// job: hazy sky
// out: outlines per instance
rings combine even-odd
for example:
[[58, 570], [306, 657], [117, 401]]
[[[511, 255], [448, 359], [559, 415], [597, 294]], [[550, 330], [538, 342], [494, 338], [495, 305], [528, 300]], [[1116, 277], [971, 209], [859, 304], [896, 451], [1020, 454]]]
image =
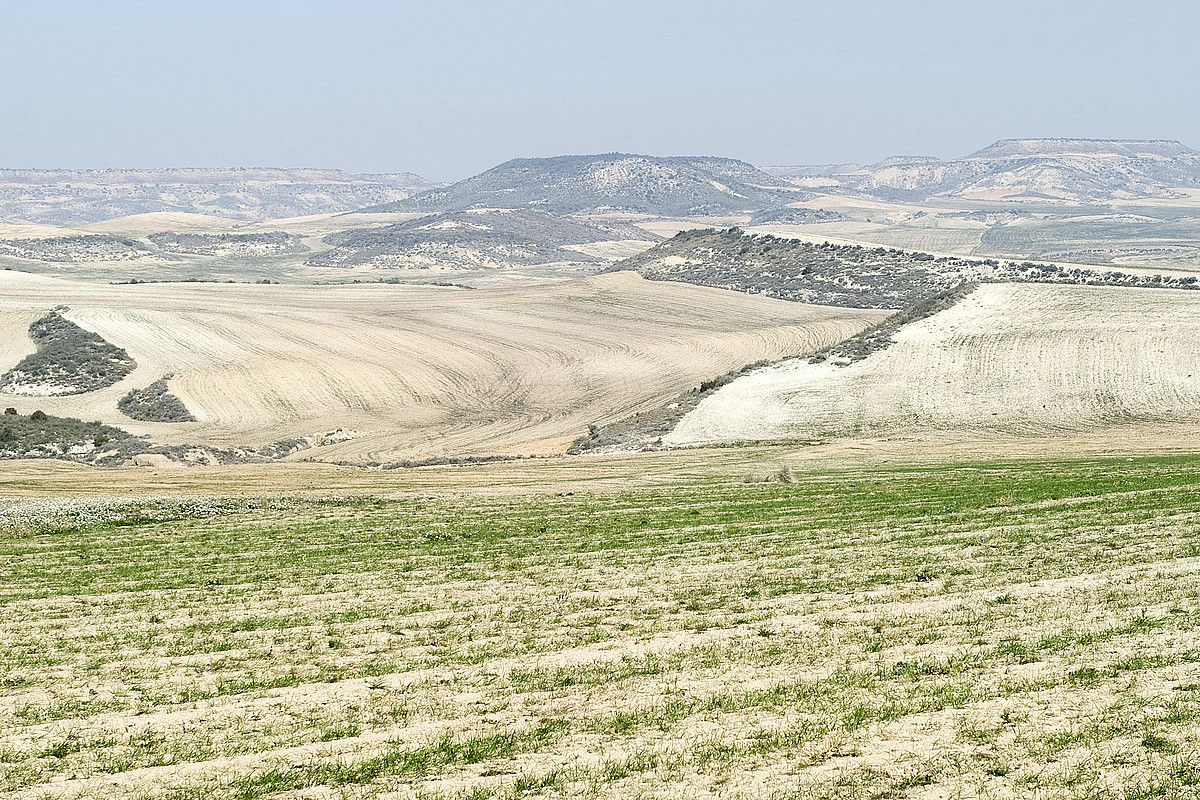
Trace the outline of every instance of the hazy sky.
[[335, 167], [359, 171], [413, 171], [440, 180], [463, 177], [511, 157], [605, 151], [736, 156], [761, 164], [872, 161], [891, 154], [960, 155], [1007, 136], [1173, 137], [1200, 148], [1200, 2], [1176, 2], [843, 1], [813, 2], [533, 2], [306, 2], [0, 0], [0, 167], [117, 167], [262, 165]]

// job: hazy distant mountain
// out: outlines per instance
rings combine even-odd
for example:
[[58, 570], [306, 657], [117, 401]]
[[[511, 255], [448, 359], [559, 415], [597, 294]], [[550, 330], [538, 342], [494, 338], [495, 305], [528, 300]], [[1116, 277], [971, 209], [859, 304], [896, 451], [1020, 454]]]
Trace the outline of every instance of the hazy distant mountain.
[[657, 237], [635, 226], [623, 223], [604, 223], [553, 214], [539, 209], [504, 209], [492, 208], [434, 214], [383, 227], [350, 230], [327, 236], [325, 241], [336, 246], [309, 259], [311, 264], [322, 266], [355, 266], [428, 268], [495, 268], [565, 262], [590, 262], [602, 259], [581, 249], [570, 248], [599, 242], [644, 241], [639, 249], [649, 246]]
[[1200, 189], [1200, 152], [1169, 140], [1005, 139], [960, 159], [943, 161], [927, 156], [893, 157], [868, 166], [826, 170], [794, 167], [771, 168], [805, 186], [806, 176], [820, 176], [822, 190], [852, 192], [893, 200], [921, 200], [939, 196], [975, 200], [1049, 199], [1079, 201], [1098, 201], [1147, 197], [1170, 197], [1185, 189]]
[[780, 206], [805, 197], [802, 190], [745, 162], [733, 159], [710, 157], [658, 157], [615, 153], [599, 155], [573, 155], [544, 158], [511, 160], [468, 179], [372, 210], [405, 211], [447, 211], [478, 207], [537, 207], [560, 214], [609, 209], [671, 216], [736, 213]]
[[401, 199], [436, 185], [412, 173], [371, 175], [312, 169], [238, 168], [234, 169], [45, 170], [0, 169], [0, 220], [35, 222], [71, 226], [145, 212], [179, 212], [200, 213], [236, 219], [267, 219], [346, 211]]
[[846, 163], [842, 164], [810, 165], [765, 165], [760, 167], [761, 170], [771, 175], [784, 178], [801, 180], [815, 178], [844, 175], [861, 168], [859, 164]]

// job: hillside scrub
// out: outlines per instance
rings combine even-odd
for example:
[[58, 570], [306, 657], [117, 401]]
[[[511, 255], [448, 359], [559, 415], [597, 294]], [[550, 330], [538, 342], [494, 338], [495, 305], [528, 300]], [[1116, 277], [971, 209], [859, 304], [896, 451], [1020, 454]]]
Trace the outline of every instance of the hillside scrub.
[[118, 382], [135, 369], [137, 363], [124, 349], [111, 344], [95, 333], [85, 330], [64, 317], [61, 307], [30, 324], [29, 333], [37, 347], [37, 352], [27, 356], [0, 378], [0, 391], [20, 395], [62, 395], [79, 394], [110, 386]]
[[0, 459], [53, 459], [101, 467], [124, 466], [140, 463], [143, 456], [158, 456], [161, 461], [186, 466], [193, 465], [267, 463], [325, 443], [324, 437], [316, 436], [284, 439], [258, 446], [230, 447], [184, 444], [153, 444], [146, 436], [136, 436], [120, 428], [95, 421], [88, 422], [75, 418], [50, 415], [39, 409], [24, 417], [10, 407], [0, 418]]
[[846, 216], [840, 212], [823, 209], [816, 209], [799, 207], [784, 207], [763, 211], [759, 211], [752, 214], [749, 221], [749, 225], [786, 224], [813, 224], [845, 220]]
[[125, 237], [105, 234], [89, 234], [69, 236], [0, 240], [0, 255], [24, 259], [50, 262], [129, 261], [151, 256], [151, 250], [142, 242]]

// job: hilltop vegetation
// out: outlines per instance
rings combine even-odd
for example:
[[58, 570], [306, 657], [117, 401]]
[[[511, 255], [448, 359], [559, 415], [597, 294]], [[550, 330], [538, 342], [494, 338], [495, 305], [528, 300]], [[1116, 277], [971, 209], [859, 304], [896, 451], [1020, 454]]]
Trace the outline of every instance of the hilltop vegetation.
[[632, 269], [649, 279], [687, 282], [817, 304], [867, 308], [903, 308], [965, 283], [988, 281], [1007, 281], [1173, 288], [1196, 288], [1196, 277], [1146, 275], [1062, 267], [1056, 265], [940, 256], [891, 248], [815, 243], [763, 234], [748, 234], [738, 228], [688, 230], [609, 269], [618, 270]]
[[837, 221], [846, 219], [845, 215], [834, 211], [819, 209], [788, 207], [756, 212], [750, 216], [749, 225], [784, 224], [812, 224]]
[[443, 188], [426, 191], [411, 198], [372, 209], [378, 211], [453, 211], [474, 207], [501, 208], [535, 207], [557, 213], [573, 213], [609, 209], [669, 216], [703, 214], [724, 214], [777, 207], [805, 196], [800, 190], [742, 161], [724, 158], [692, 156], [662, 157], [613, 153], [600, 155], [576, 155], [528, 159], [513, 159], [475, 176]]
[[569, 246], [605, 241], [646, 241], [647, 245], [657, 237], [636, 226], [618, 222], [601, 222], [549, 213], [543, 210], [495, 208], [436, 214], [382, 227], [350, 230], [333, 234], [324, 239], [335, 248], [313, 256], [308, 263], [321, 266], [429, 267], [436, 265], [453, 268], [521, 266], [567, 261], [590, 262], [600, 260], [582, 251], [565, 249]]
[[147, 386], [140, 389], [132, 389], [118, 401], [117, 406], [120, 411], [132, 419], [143, 421], [172, 422], [194, 422], [195, 418], [180, 399], [169, 392], [168, 382], [172, 376], [168, 374]]

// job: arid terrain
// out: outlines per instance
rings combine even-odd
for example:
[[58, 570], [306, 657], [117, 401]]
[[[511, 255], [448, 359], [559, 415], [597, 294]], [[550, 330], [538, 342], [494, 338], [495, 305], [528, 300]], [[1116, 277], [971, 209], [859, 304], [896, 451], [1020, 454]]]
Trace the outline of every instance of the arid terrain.
[[35, 175], [51, 203], [22, 188], [0, 201], [0, 798], [224, 799], [815, 798], [1184, 798], [1200, 793], [1200, 656], [1194, 647], [1200, 551], [1200, 246], [1193, 152], [1171, 143], [1015, 140], [952, 162], [909, 158], [859, 166], [757, 168], [737, 159], [613, 154], [513, 160], [445, 187], [409, 177], [302, 171], [152, 175], [136, 172]]
[[0, 800], [1200, 800], [1200, 103], [1200, 4], [1183, 0], [704, 2], [176, 2], [13, 2], [0, 8], [0, 536]]

